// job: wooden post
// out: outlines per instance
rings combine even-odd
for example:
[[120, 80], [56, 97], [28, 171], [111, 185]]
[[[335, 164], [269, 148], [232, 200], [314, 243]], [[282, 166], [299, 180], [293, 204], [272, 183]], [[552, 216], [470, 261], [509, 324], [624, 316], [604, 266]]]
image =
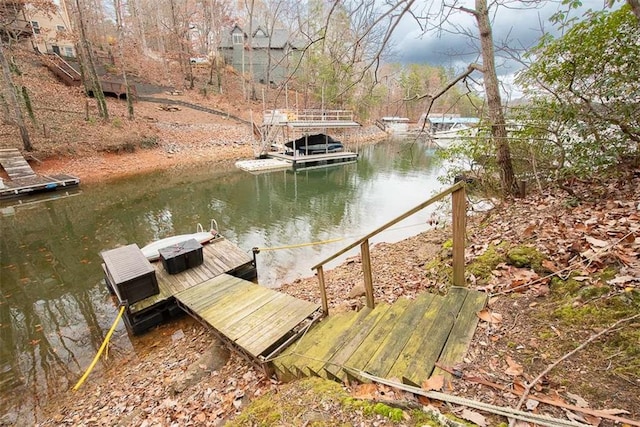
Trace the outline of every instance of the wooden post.
[[465, 278], [464, 274], [465, 266], [465, 256], [466, 212], [466, 196], [464, 186], [452, 193], [452, 225], [453, 237], [452, 241], [453, 245], [453, 285], [465, 287]]
[[373, 290], [373, 283], [371, 265], [369, 246], [369, 242], [370, 241], [366, 240], [360, 245], [361, 249], [361, 256], [362, 266], [364, 278], [364, 284], [367, 304], [367, 308], [368, 307], [372, 309], [375, 307]]
[[322, 308], [324, 315], [327, 317], [329, 313], [327, 296], [324, 278], [323, 267], [320, 265], [317, 269], [317, 274], [319, 282], [321, 298]]

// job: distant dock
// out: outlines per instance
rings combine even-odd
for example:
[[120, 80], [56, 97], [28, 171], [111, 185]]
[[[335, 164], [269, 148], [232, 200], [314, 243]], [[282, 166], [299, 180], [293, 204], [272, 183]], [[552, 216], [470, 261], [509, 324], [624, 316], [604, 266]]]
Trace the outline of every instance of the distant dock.
[[0, 164], [10, 178], [7, 181], [0, 179], [0, 199], [22, 196], [40, 192], [57, 190], [63, 188], [73, 187], [79, 185], [81, 179], [67, 174], [45, 175], [37, 175], [24, 158], [18, 149], [13, 148], [11, 149], [0, 149]]

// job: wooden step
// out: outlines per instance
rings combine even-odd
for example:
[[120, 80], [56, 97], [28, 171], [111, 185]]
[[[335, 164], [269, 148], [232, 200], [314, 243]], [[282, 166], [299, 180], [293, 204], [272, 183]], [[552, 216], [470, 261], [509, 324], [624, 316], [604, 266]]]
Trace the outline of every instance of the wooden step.
[[423, 381], [429, 378], [454, 325], [467, 294], [467, 289], [457, 287], [450, 289], [441, 308], [432, 319], [431, 324], [425, 331], [417, 331], [418, 334], [422, 334], [424, 338], [418, 349], [415, 353], [415, 357], [406, 370], [402, 375], [402, 381], [408, 384], [420, 387]]
[[410, 365], [413, 361], [418, 351], [422, 346], [426, 335], [433, 326], [434, 320], [443, 307], [445, 302], [445, 298], [434, 294], [431, 303], [417, 323], [414, 330], [411, 334], [406, 343], [401, 354], [396, 359], [394, 363], [387, 373], [385, 377], [400, 381]]
[[[381, 320], [390, 308], [389, 304], [379, 304], [365, 319], [354, 326], [350, 334], [344, 337], [344, 341], [340, 347], [331, 357], [328, 363], [324, 365], [323, 370], [325, 376], [330, 379], [339, 380], [342, 366], [353, 354], [364, 341], [371, 332]], [[314, 371], [316, 374], [320, 371]]]
[[[444, 366], [451, 367], [463, 360], [476, 329], [479, 319], [477, 313], [485, 307], [487, 300], [487, 294], [481, 292], [469, 290], [458, 317], [445, 346], [437, 362]], [[450, 374], [436, 367], [432, 375], [438, 374], [451, 377]]]
[[[370, 362], [373, 355], [381, 348], [412, 301], [406, 298], [400, 298], [390, 307], [362, 342], [355, 350], [349, 358], [344, 362], [344, 366], [357, 370], [364, 370], [365, 366]], [[339, 376], [344, 381], [347, 377], [347, 372], [341, 372]]]
[[440, 297], [430, 293], [423, 293], [410, 303], [409, 307], [406, 308], [391, 331], [373, 354], [369, 362], [364, 368], [364, 370], [374, 375], [385, 378], [397, 360], [399, 356], [404, 350], [410, 338], [420, 325], [421, 320], [427, 311], [433, 300]]
[[365, 309], [360, 312], [354, 312], [340, 313], [327, 317], [309, 331], [299, 340], [290, 347], [279, 357], [274, 362], [275, 367], [284, 373], [288, 373], [296, 377], [309, 375], [307, 370], [303, 368], [311, 363], [318, 363], [317, 361], [324, 357], [323, 351], [327, 352], [330, 347], [327, 343], [332, 341], [347, 331], [360, 316], [366, 316], [370, 309]]
[[349, 343], [358, 332], [363, 322], [367, 322], [370, 316], [377, 316], [379, 312], [388, 308], [388, 305], [383, 305], [382, 307], [373, 309], [365, 308], [358, 312], [345, 322], [344, 326], [339, 334], [331, 337], [319, 344], [314, 350], [309, 353], [312, 359], [307, 362], [306, 369], [306, 375], [315, 376], [319, 376], [324, 373], [323, 369], [331, 358], [344, 346]]

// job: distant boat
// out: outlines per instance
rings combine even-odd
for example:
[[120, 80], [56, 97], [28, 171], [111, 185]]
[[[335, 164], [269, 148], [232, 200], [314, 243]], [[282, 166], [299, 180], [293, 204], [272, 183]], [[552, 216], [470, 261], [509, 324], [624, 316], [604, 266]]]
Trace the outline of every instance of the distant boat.
[[381, 127], [384, 131], [390, 134], [402, 135], [407, 133], [409, 129], [409, 118], [404, 117], [390, 116], [385, 116], [380, 119]]
[[344, 150], [344, 146], [341, 142], [334, 139], [328, 135], [320, 133], [321, 134], [307, 135], [292, 141], [286, 142], [285, 146], [288, 150], [293, 152], [296, 151], [300, 154], [308, 155], [340, 152]]
[[430, 132], [429, 136], [435, 145], [441, 148], [448, 148], [455, 143], [469, 137], [473, 137], [476, 131], [475, 127], [479, 122], [479, 118], [447, 116], [438, 116], [436, 117], [427, 117]]

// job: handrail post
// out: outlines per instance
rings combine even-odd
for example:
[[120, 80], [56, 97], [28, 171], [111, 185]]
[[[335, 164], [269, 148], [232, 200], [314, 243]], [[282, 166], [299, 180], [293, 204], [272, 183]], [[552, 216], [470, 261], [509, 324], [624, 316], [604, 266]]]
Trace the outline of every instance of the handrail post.
[[372, 309], [375, 307], [373, 289], [373, 284], [371, 264], [369, 246], [369, 242], [370, 241], [366, 240], [360, 245], [361, 249], [361, 256], [362, 266], [364, 278], [364, 284], [367, 306]]
[[329, 314], [328, 303], [325, 284], [323, 268], [321, 265], [317, 269], [317, 274], [319, 282], [320, 291], [323, 314], [326, 316]]
[[464, 185], [463, 186], [452, 193], [452, 228], [453, 236], [452, 240], [453, 260], [453, 285], [465, 287], [465, 251], [466, 217], [466, 197]]

